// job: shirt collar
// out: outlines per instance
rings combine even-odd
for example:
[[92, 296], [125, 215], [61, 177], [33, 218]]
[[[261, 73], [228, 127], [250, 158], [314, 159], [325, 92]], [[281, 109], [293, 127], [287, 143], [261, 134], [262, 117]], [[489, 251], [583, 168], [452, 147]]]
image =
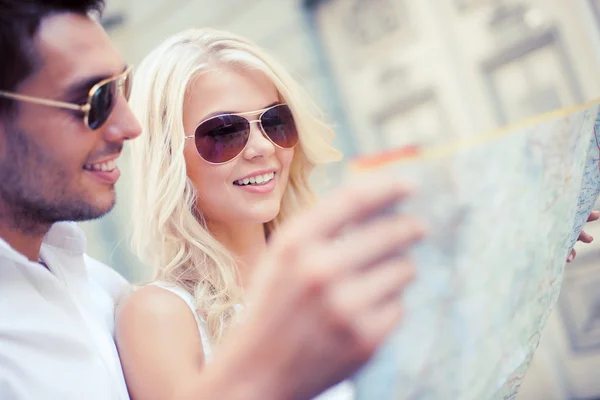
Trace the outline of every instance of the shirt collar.
[[[45, 236], [43, 241], [43, 245], [47, 245], [76, 254], [84, 254], [86, 246], [86, 238], [84, 232], [73, 222], [58, 222], [53, 224]], [[8, 257], [18, 262], [25, 263], [30, 262], [25, 256], [11, 247], [4, 239], [0, 238], [0, 252], [3, 257]]]
[[44, 238], [43, 244], [49, 245], [61, 249], [80, 254], [84, 254], [86, 247], [86, 238], [84, 232], [79, 228], [75, 222], [58, 222], [53, 224], [51, 228], [47, 233]]

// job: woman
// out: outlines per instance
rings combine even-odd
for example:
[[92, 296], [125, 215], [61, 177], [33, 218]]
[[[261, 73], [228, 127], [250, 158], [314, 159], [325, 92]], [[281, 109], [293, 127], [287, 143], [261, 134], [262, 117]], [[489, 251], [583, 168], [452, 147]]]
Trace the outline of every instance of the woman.
[[[130, 103], [143, 127], [143, 135], [132, 147], [134, 212], [133, 243], [136, 253], [157, 271], [156, 281], [137, 290], [124, 299], [117, 317], [117, 341], [130, 393], [133, 399], [167, 398], [179, 375], [196, 366], [198, 359], [210, 361], [213, 350], [244, 308], [244, 288], [252, 276], [252, 266], [266, 249], [269, 236], [288, 217], [311, 204], [315, 197], [309, 185], [309, 175], [314, 166], [341, 159], [340, 154], [330, 144], [334, 132], [315, 115], [313, 106], [292, 77], [274, 60], [248, 41], [227, 33], [211, 30], [191, 30], [171, 37], [151, 53], [138, 68]], [[143, 339], [145, 331], [156, 332], [157, 326], [140, 326], [139, 315], [149, 309], [167, 317], [169, 329], [177, 333], [177, 350], [172, 342], [149, 342]], [[351, 386], [344, 382], [323, 395], [339, 399], [352, 398]]]
[[[172, 37], [150, 54], [138, 69], [132, 95], [132, 108], [142, 123], [144, 134], [132, 144], [134, 215], [133, 243], [137, 254], [157, 271], [156, 281], [132, 293], [121, 304], [117, 319], [117, 342], [129, 390], [133, 399], [169, 399], [179, 379], [198, 367], [198, 360], [210, 361], [214, 347], [218, 345], [225, 332], [243, 316], [244, 288], [252, 277], [252, 267], [265, 250], [269, 236], [288, 217], [311, 204], [314, 197], [309, 185], [309, 175], [314, 166], [341, 158], [330, 145], [332, 131], [314, 115], [312, 106], [293, 79], [272, 59], [250, 42], [226, 33], [209, 30], [192, 30]], [[352, 399], [352, 389], [347, 383], [325, 393], [325, 398]], [[153, 319], [142, 318], [145, 312], [159, 316]], [[591, 238], [582, 233], [582, 241], [590, 242]]]

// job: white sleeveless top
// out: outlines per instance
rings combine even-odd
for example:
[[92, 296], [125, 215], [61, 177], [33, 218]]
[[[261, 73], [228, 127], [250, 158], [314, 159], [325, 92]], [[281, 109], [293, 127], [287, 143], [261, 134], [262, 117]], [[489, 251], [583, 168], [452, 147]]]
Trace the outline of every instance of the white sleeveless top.
[[[206, 321], [196, 313], [195, 302], [193, 296], [186, 290], [174, 284], [160, 281], [155, 281], [150, 285], [158, 286], [175, 294], [181, 298], [189, 307], [196, 320], [203, 348], [204, 356], [206, 361], [210, 362], [212, 355], [212, 346]], [[327, 390], [312, 400], [354, 400], [354, 387], [350, 381], [344, 381]], [[241, 310], [241, 306], [235, 310], [238, 312]]]

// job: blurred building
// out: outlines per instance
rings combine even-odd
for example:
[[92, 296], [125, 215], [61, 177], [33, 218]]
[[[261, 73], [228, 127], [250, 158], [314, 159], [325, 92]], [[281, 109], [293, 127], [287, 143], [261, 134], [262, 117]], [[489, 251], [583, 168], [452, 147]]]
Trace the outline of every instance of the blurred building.
[[[131, 63], [137, 64], [146, 53], [169, 35], [187, 28], [207, 26], [233, 31], [254, 40], [281, 59], [328, 114], [338, 130], [337, 145], [347, 156], [376, 152], [389, 147], [439, 144], [470, 136], [544, 112], [600, 97], [600, 0], [219, 0], [108, 0], [109, 5], [104, 22], [112, 37]], [[600, 398], [600, 301], [600, 247], [594, 245], [578, 246], [579, 254], [575, 262], [567, 267], [561, 298], [545, 332], [520, 398], [535, 400]], [[127, 171], [123, 173], [118, 207], [107, 219], [85, 224], [90, 253], [112, 265], [132, 281], [147, 278], [151, 274], [127, 251]], [[600, 240], [600, 226], [589, 229]]]

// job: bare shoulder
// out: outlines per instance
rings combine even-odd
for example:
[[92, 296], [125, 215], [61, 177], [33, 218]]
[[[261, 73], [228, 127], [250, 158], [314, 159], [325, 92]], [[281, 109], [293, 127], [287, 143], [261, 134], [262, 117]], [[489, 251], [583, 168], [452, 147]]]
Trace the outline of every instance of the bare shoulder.
[[203, 365], [204, 356], [200, 334], [194, 314], [186, 302], [178, 295], [164, 288], [150, 285], [134, 291], [123, 299], [117, 310], [116, 317], [116, 341], [131, 398], [148, 400], [168, 398], [173, 389], [182, 383], [182, 379]]
[[197, 329], [196, 321], [191, 309], [181, 297], [174, 293], [158, 286], [148, 285], [132, 292], [123, 298], [118, 307], [116, 316], [118, 326], [122, 323], [129, 325], [147, 324], [152, 325], [165, 323], [167, 322], [188, 325]]

